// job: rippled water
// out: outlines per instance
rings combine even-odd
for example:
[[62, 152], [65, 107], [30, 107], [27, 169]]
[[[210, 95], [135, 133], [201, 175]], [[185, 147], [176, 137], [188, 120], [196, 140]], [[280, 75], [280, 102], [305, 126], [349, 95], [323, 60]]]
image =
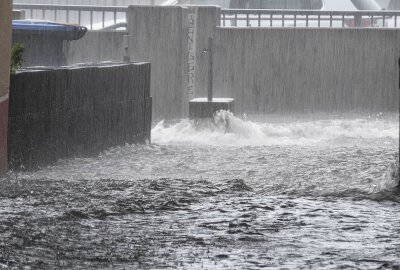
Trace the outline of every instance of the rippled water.
[[303, 116], [299, 117], [267, 116], [236, 117], [223, 113], [216, 118], [214, 124], [202, 124], [196, 127], [188, 120], [157, 124], [152, 130], [152, 145], [129, 145], [111, 149], [94, 158], [80, 158], [60, 161], [56, 165], [34, 172], [11, 172], [0, 180], [0, 268], [10, 267], [96, 269], [108, 268], [121, 269], [259, 269], [263, 268], [310, 269], [400, 269], [400, 197], [395, 167], [399, 144], [399, 115]]

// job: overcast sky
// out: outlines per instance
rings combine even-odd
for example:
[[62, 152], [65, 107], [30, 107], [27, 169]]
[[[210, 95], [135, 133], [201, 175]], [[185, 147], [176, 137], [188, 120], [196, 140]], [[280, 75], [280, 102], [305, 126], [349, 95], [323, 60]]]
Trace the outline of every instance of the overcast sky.
[[350, 0], [324, 0], [325, 4], [325, 9], [328, 10], [356, 10], [356, 9]]
[[[356, 10], [355, 6], [352, 4], [351, 0], [323, 0], [325, 3], [325, 9], [328, 10]], [[390, 0], [373, 0], [375, 1], [368, 0], [369, 1], [374, 2], [380, 6], [380, 8], [387, 8], [388, 4], [389, 4]], [[400, 0], [396, 0], [399, 1], [400, 1]]]

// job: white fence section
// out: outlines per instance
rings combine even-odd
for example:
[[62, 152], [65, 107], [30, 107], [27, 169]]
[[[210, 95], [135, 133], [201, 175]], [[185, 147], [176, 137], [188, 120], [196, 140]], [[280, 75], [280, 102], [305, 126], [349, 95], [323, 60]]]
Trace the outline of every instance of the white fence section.
[[336, 28], [347, 27], [360, 27], [358, 28], [371, 27], [397, 28], [400, 15], [399, 11], [334, 11], [312, 10], [270, 10], [260, 9], [256, 10], [244, 9], [221, 9], [221, 26], [226, 27], [332, 27]]
[[49, 20], [57, 22], [82, 25], [88, 27], [88, 29], [93, 30], [105, 28], [120, 23], [126, 23], [126, 17], [127, 7], [123, 6], [102, 6], [80, 5], [61, 5], [39, 4], [14, 4], [14, 9], [25, 10], [25, 19]]
[[[399, 28], [400, 15], [400, 11], [333, 11], [311, 10], [272, 10], [260, 9], [256, 10], [244, 9], [221, 9], [221, 27], [311, 27], [315, 28], [324, 27], [338, 28], [347, 27], [354, 27], [363, 28], [368, 27], [395, 28]], [[85, 26], [92, 30], [107, 28], [126, 27], [126, 13], [128, 8], [125, 6], [104, 6], [82, 5], [63, 5], [41, 4], [14, 4], [14, 9], [18, 9], [25, 10], [25, 15], [26, 19], [50, 20], [57, 22], [76, 24]]]

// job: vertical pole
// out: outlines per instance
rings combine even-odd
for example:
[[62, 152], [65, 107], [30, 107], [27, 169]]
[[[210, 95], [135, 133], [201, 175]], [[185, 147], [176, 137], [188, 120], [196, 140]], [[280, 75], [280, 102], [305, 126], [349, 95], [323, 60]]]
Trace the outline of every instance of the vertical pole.
[[124, 51], [123, 60], [125, 62], [130, 62], [129, 49], [129, 35], [123, 35], [123, 47]]
[[0, 3], [0, 49], [0, 175], [6, 172], [7, 168], [7, 140], [8, 118], [8, 101], [9, 93], [10, 71], [11, 40], [11, 32], [12, 10], [12, 0], [1, 0]]
[[361, 27], [362, 25], [362, 16], [360, 15], [355, 15], [354, 18], [354, 26], [357, 27]]
[[214, 38], [210, 37], [208, 39], [208, 47], [209, 61], [208, 80], [208, 93], [207, 97], [209, 102], [212, 102], [213, 96], [213, 39]]

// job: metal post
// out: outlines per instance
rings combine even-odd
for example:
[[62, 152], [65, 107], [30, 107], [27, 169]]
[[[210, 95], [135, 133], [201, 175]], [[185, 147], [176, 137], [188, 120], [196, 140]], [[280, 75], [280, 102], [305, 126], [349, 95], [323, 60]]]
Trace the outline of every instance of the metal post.
[[214, 38], [210, 37], [208, 39], [208, 49], [209, 61], [208, 80], [208, 93], [207, 97], [209, 102], [212, 102], [213, 96], [213, 39]]
[[354, 26], [357, 27], [361, 27], [362, 25], [362, 16], [360, 15], [355, 15], [354, 18]]
[[103, 9], [102, 14], [102, 28], [106, 27], [105, 26], [105, 12]]

